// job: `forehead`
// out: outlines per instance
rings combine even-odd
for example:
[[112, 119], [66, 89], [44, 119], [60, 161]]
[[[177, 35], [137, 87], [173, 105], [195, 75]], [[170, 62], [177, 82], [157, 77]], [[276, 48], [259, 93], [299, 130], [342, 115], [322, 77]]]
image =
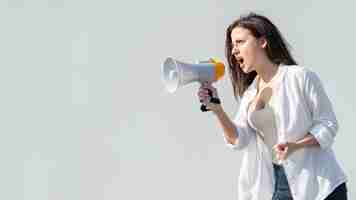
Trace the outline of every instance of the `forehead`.
[[244, 39], [252, 36], [251, 32], [247, 29], [242, 27], [235, 27], [232, 31], [231, 33], [231, 37], [232, 41], [239, 39]]

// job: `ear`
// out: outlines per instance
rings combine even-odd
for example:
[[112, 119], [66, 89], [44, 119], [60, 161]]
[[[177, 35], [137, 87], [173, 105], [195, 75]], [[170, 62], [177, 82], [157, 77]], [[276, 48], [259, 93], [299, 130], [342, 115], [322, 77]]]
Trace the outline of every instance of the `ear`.
[[265, 49], [267, 47], [267, 43], [268, 43], [265, 37], [261, 37], [260, 39], [259, 37], [259, 44], [261, 48]]

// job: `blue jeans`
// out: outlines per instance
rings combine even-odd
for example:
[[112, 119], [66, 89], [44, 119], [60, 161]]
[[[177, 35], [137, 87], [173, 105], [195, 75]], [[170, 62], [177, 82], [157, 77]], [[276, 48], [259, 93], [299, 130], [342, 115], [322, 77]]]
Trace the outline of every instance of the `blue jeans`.
[[293, 200], [290, 189], [288, 183], [283, 166], [279, 165], [273, 164], [275, 177], [275, 188], [272, 200]]
[[[283, 167], [279, 165], [273, 164], [275, 176], [275, 190], [273, 195], [272, 200], [293, 200], [291, 193], [285, 173], [284, 169]], [[347, 192], [346, 183], [342, 183], [329, 195], [328, 196], [325, 200], [347, 200]]]

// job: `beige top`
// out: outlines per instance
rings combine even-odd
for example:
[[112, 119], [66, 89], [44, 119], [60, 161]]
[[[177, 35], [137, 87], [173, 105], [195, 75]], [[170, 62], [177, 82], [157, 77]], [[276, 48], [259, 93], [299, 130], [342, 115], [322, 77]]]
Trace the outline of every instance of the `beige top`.
[[[275, 153], [273, 147], [283, 138], [278, 138], [278, 129], [277, 131], [278, 123], [278, 105], [277, 101], [276, 94], [278, 90], [281, 76], [281, 67], [278, 67], [277, 71], [273, 78], [269, 82], [269, 83], [262, 87], [257, 87], [257, 91], [256, 98], [252, 101], [250, 103], [248, 107], [247, 118], [248, 124], [254, 129], [255, 129], [258, 135], [262, 139], [264, 144], [266, 144], [272, 158], [272, 162], [277, 164], [281, 164], [281, 161], [278, 161]], [[257, 86], [261, 85], [260, 84], [260, 78], [256, 76], [257, 82]]]
[[273, 163], [277, 164], [281, 164], [279, 160], [276, 158], [276, 154], [273, 150], [273, 146], [278, 143], [278, 138], [275, 113], [274, 112], [273, 108], [270, 104], [266, 104], [262, 109], [251, 111], [251, 109], [249, 110], [248, 115], [248, 122], [251, 127], [255, 129], [258, 134], [267, 146], [271, 156], [272, 160]]

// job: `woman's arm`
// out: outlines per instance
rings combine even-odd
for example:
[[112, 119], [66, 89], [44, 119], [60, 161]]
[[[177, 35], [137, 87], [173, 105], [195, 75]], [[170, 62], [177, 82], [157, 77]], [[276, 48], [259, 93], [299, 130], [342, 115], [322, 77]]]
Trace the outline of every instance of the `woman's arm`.
[[209, 84], [203, 84], [199, 91], [198, 95], [201, 101], [202, 102], [206, 105], [208, 109], [212, 111], [217, 117], [220, 124], [223, 129], [225, 138], [228, 143], [233, 144], [233, 145], [237, 143], [237, 136], [238, 134], [235, 126], [231, 119], [228, 116], [220, 104], [209, 103], [209, 98], [210, 98], [208, 90], [212, 92], [213, 96], [217, 97], [217, 90]]
[[[217, 117], [220, 124], [223, 129], [225, 138], [226, 138], [227, 142], [228, 142], [231, 144], [235, 144], [239, 141], [237, 141], [238, 137], [237, 136], [238, 134], [236, 128], [234, 124], [230, 119], [221, 106], [222, 105], [212, 105], [208, 107], [214, 112], [214, 113]], [[215, 107], [216, 108], [211, 108], [211, 107]]]
[[298, 149], [308, 147], [320, 147], [320, 145], [316, 139], [312, 134], [308, 133], [305, 137], [301, 139], [296, 142], [295, 143], [296, 148]]
[[331, 147], [335, 139], [337, 133], [338, 127], [338, 122], [335, 115], [332, 104], [326, 93], [326, 92], [320, 79], [316, 73], [309, 70], [304, 71], [304, 94], [306, 103], [310, 111], [312, 118], [312, 126], [308, 132], [315, 137], [321, 148], [326, 149]]
[[206, 105], [208, 109], [212, 111], [218, 119], [219, 123], [223, 129], [224, 135], [224, 139], [228, 146], [235, 150], [244, 148], [249, 143], [251, 135], [250, 128], [247, 124], [245, 109], [245, 101], [241, 100], [238, 112], [237, 112], [235, 120], [231, 120], [224, 110], [220, 104], [209, 103], [210, 98], [208, 90], [212, 91], [213, 97], [218, 98], [217, 90], [210, 84], [203, 84], [200, 88], [198, 94], [200, 101]]
[[306, 136], [299, 140], [295, 142], [289, 142], [275, 145], [273, 148], [277, 155], [277, 159], [281, 160], [285, 160], [289, 155], [298, 150], [302, 148], [316, 147], [320, 147], [320, 145], [317, 140], [312, 134], [308, 133]]

